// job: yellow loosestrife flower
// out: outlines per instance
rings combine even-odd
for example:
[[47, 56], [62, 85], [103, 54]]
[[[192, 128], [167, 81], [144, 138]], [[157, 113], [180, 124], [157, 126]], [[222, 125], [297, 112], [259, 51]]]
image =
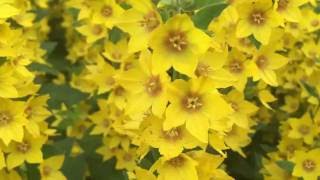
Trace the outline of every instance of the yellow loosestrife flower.
[[196, 68], [198, 61], [199, 55], [205, 53], [208, 48], [209, 48], [211, 41], [210, 37], [200, 30], [196, 28], [190, 18], [185, 14], [180, 14], [182, 15], [177, 15], [168, 20], [166, 23], [154, 31], [149, 43], [154, 52], [153, 53], [154, 62], [156, 65], [156, 67], [163, 71], [167, 70], [172, 66], [178, 71], [185, 74], [192, 76]]

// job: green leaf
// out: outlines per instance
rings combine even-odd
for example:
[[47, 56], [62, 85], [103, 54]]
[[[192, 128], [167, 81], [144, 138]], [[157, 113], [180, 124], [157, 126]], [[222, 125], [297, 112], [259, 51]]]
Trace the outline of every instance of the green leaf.
[[123, 33], [119, 28], [116, 27], [112, 28], [109, 32], [109, 39], [114, 43], [118, 42], [121, 38]]
[[278, 166], [285, 170], [289, 172], [292, 172], [294, 167], [294, 163], [290, 162], [291, 161], [281, 160], [283, 161], [278, 161], [276, 162]]
[[57, 70], [45, 64], [35, 63], [33, 63], [29, 65], [28, 68], [29, 70], [34, 71], [41, 72], [57, 76], [60, 73]]
[[77, 104], [88, 97], [88, 94], [83, 93], [78, 90], [73, 88], [66, 84], [61, 85], [57, 85], [53, 83], [46, 83], [48, 84], [43, 84], [41, 90], [40, 88], [40, 93], [43, 94], [49, 94], [50, 96], [50, 98], [48, 102], [49, 107], [52, 108], [58, 109], [62, 103], [66, 104], [66, 105], [71, 107], [72, 105]]
[[[61, 170], [62, 170], [63, 174], [67, 177], [68, 180], [80, 180], [84, 179], [86, 171], [86, 162], [85, 157], [84, 155], [80, 155], [76, 157], [74, 157], [66, 156], [65, 159], [64, 163]], [[106, 173], [105, 175], [107, 175]]]
[[193, 21], [197, 27], [203, 29], [207, 29], [207, 28], [210, 23], [215, 17], [219, 16], [223, 9], [227, 7], [227, 4], [213, 4], [200, 9], [196, 14], [192, 17]]
[[43, 42], [41, 45], [41, 48], [45, 50], [46, 50], [48, 56], [49, 55], [55, 50], [55, 49], [58, 43], [57, 42], [49, 41], [45, 41], [47, 42]]
[[302, 81], [301, 82], [302, 84], [307, 91], [310, 95], [315, 97], [320, 98], [319, 93], [318, 95], [317, 89], [306, 82]]
[[224, 4], [227, 2], [224, 0], [194, 0], [193, 7], [195, 9], [199, 9], [211, 6], [214, 6]]
[[74, 139], [70, 138], [65, 138], [65, 137], [61, 140], [56, 140], [54, 143], [50, 144], [45, 144], [42, 148], [43, 155], [45, 159], [49, 157], [54, 156], [60, 154], [64, 154], [69, 155], [74, 142]]
[[114, 157], [113, 159], [103, 162], [101, 162], [101, 158], [99, 156], [95, 156], [88, 159], [88, 167], [91, 175], [91, 179], [98, 180], [127, 180], [128, 178], [126, 174], [123, 170], [121, 171], [115, 169], [115, 166], [116, 162]]

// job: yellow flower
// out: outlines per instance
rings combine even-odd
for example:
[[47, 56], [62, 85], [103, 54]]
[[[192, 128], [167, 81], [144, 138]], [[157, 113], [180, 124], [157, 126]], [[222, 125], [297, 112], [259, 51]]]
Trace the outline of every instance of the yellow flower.
[[165, 131], [169, 130], [172, 128], [177, 127], [186, 123], [186, 127], [189, 132], [198, 139], [202, 142], [207, 143], [208, 141], [208, 132], [210, 125], [210, 121], [213, 121], [221, 119], [225, 117], [229, 114], [233, 112], [231, 107], [212, 86], [213, 85], [204, 79], [193, 79], [188, 82], [183, 81], [178, 79], [172, 83], [172, 84], [169, 88], [169, 98], [170, 104], [166, 111], [166, 118], [163, 125]]
[[203, 151], [190, 151], [192, 152], [188, 152], [188, 155], [198, 162], [199, 165], [197, 167], [198, 176], [199, 180], [222, 179], [220, 180], [233, 180], [233, 178], [228, 175], [224, 170], [218, 168], [222, 163], [224, 160], [224, 158], [220, 156], [211, 154]]
[[302, 16], [301, 17], [301, 13], [299, 7], [304, 4], [307, 3], [308, 0], [276, 0], [274, 6], [275, 10], [279, 13], [281, 17], [288, 21], [293, 22], [299, 22]]
[[137, 180], [156, 180], [156, 179], [155, 175], [154, 175], [149, 171], [139, 167], [138, 167], [134, 170], [135, 172], [135, 176]]
[[300, 105], [300, 97], [298, 96], [291, 96], [287, 95], [289, 96], [285, 96], [285, 105], [280, 108], [289, 113], [292, 113], [298, 110]]
[[230, 92], [229, 93], [226, 98], [227, 102], [229, 102], [234, 111], [235, 112], [231, 114], [227, 117], [232, 121], [232, 123], [242, 128], [248, 129], [249, 128], [249, 124], [250, 116], [254, 114], [254, 113], [258, 111], [258, 107], [253, 104], [249, 102], [244, 99], [244, 95], [238, 91], [234, 90]]
[[196, 68], [198, 60], [197, 59], [199, 55], [205, 53], [208, 48], [209, 48], [211, 41], [210, 37], [200, 30], [196, 28], [190, 18], [185, 14], [181, 14], [173, 17], [166, 22], [166, 24], [160, 27], [153, 32], [153, 36], [150, 40], [150, 45], [153, 50], [154, 62], [157, 67], [162, 70], [166, 70], [173, 66], [177, 70], [182, 73], [192, 76]]
[[319, 160], [320, 153], [320, 149], [314, 149], [312, 150], [307, 152], [301, 151], [296, 151], [292, 160], [293, 161], [295, 165], [292, 174], [297, 177], [302, 177], [306, 180], [317, 180], [320, 175], [320, 158]]
[[245, 157], [245, 155], [243, 152], [241, 148], [246, 146], [251, 142], [251, 138], [249, 137], [250, 129], [245, 129], [240, 127], [236, 125], [233, 125], [231, 131], [227, 133], [225, 137], [224, 136], [225, 144], [229, 147], [234, 151], [238, 152], [241, 155]]
[[195, 75], [198, 77], [202, 77], [211, 79], [213, 84], [214, 84], [214, 87], [218, 88], [222, 88], [230, 86], [236, 79], [227, 70], [223, 68], [224, 63], [227, 61], [227, 52], [226, 52], [207, 51], [204, 55], [200, 56], [199, 61], [197, 67], [195, 71]]
[[304, 142], [310, 145], [313, 144], [314, 137], [319, 133], [319, 128], [316, 126], [315, 125], [312, 120], [308, 114], [307, 114], [300, 118], [301, 119], [293, 118], [289, 119], [289, 122], [291, 129], [289, 132], [288, 137], [296, 139], [303, 139]]
[[38, 168], [40, 171], [41, 179], [44, 180], [66, 180], [66, 177], [58, 170], [62, 167], [64, 160], [64, 156], [62, 155], [58, 155], [60, 156], [54, 156], [44, 160], [40, 165]]
[[92, 22], [96, 24], [102, 24], [106, 27], [108, 28], [112, 28], [116, 22], [118, 17], [120, 17], [124, 10], [114, 1], [116, 0], [99, 0], [101, 1], [97, 1], [93, 2], [91, 7], [92, 9], [93, 14], [92, 17]]
[[161, 17], [154, 6], [150, 0], [138, 1], [134, 0], [130, 0], [129, 3], [132, 7], [124, 12], [122, 16], [119, 19], [117, 25], [120, 28], [124, 31], [130, 33], [130, 40], [128, 45], [128, 49], [130, 53], [148, 49], [148, 43], [152, 33], [162, 22]]
[[145, 129], [145, 133], [143, 134], [143, 138], [146, 139], [146, 142], [155, 148], [159, 148], [159, 150], [160, 154], [167, 158], [170, 158], [178, 156], [185, 149], [183, 148], [190, 149], [194, 148], [202, 144], [194, 137], [188, 132], [184, 126], [179, 126], [166, 131], [165, 132], [162, 128], [163, 121], [160, 119], [153, 117], [152, 117], [150, 121], [151, 121], [151, 125]]
[[0, 170], [0, 179], [13, 180], [22, 180], [21, 176], [19, 174], [16, 170], [9, 170], [9, 171], [5, 169], [1, 169], [3, 170]]
[[9, 154], [7, 157], [7, 166], [10, 170], [11, 169], [20, 165], [25, 161], [29, 163], [39, 163], [43, 161], [42, 157], [42, 153], [41, 149], [43, 144], [46, 142], [47, 138], [43, 136], [42, 136], [35, 138], [28, 134], [25, 134], [25, 136], [22, 142], [11, 142], [6, 150]]
[[275, 52], [274, 48], [270, 46], [265, 46], [260, 48], [258, 52], [254, 55], [253, 60], [250, 65], [252, 75], [254, 80], [259, 80], [261, 79], [266, 83], [272, 86], [278, 86], [277, 76], [276, 75], [275, 70], [279, 69], [288, 63], [288, 59], [285, 57]]
[[256, 1], [248, 0], [248, 2], [238, 5], [238, 11], [240, 15], [240, 19], [237, 26], [236, 30], [236, 34], [238, 38], [243, 38], [253, 34], [256, 39], [263, 44], [268, 45], [271, 34], [272, 28], [276, 27], [281, 23], [279, 16], [275, 12], [272, 6], [272, 1], [268, 0], [262, 0]]
[[303, 146], [303, 141], [299, 139], [292, 139], [287, 137], [283, 137], [279, 143], [277, 147], [278, 147], [279, 151], [280, 154], [281, 152], [281, 155], [285, 155], [287, 158], [291, 158], [295, 151], [300, 149], [301, 150]]
[[313, 8], [311, 8], [305, 7], [307, 8], [303, 8], [301, 11], [303, 15], [303, 17], [300, 22], [304, 28], [306, 28], [308, 32], [313, 32], [319, 29], [320, 27], [320, 15], [316, 13], [315, 13]]
[[92, 65], [87, 65], [86, 67], [88, 71], [84, 77], [85, 79], [89, 81], [94, 79], [94, 84], [96, 85], [98, 92], [98, 94], [101, 94], [110, 91], [115, 85], [116, 81], [114, 78], [116, 71], [113, 66], [103, 60], [102, 56], [99, 55], [98, 59], [96, 64]]
[[82, 34], [82, 35], [86, 37], [86, 42], [90, 44], [93, 43], [98, 40], [103, 38], [107, 38], [107, 31], [105, 27], [103, 25], [99, 24], [88, 23], [86, 24], [79, 26], [81, 27], [76, 28], [78, 32]]
[[2, 65], [0, 68], [0, 84], [2, 88], [0, 88], [0, 97], [7, 98], [11, 98], [16, 97], [18, 96], [18, 92], [15, 86], [14, 85], [17, 81], [13, 76], [13, 70], [10, 66], [6, 66]]
[[22, 141], [24, 132], [23, 131], [23, 127], [27, 124], [27, 120], [24, 116], [24, 112], [25, 106], [24, 102], [10, 101], [12, 100], [4, 99], [0, 99], [0, 139], [7, 145], [13, 140], [20, 142]]
[[244, 53], [241, 52], [235, 48], [233, 48], [229, 53], [227, 59], [224, 64], [224, 68], [229, 71], [229, 72], [232, 76], [232, 79], [236, 79], [234, 81], [229, 84], [233, 86], [238, 90], [241, 91], [243, 91], [247, 82], [247, 80], [250, 75], [249, 62], [247, 58]]
[[154, 164], [151, 168], [152, 171], [155, 170], [159, 173], [158, 178], [160, 180], [197, 180], [198, 178], [196, 167], [198, 163], [187, 155], [185, 154], [180, 154], [179, 156], [168, 159], [163, 158], [165, 157], [160, 157]]
[[107, 58], [111, 61], [120, 63], [126, 60], [132, 54], [128, 53], [128, 43], [126, 39], [127, 38], [124, 38], [120, 40], [115, 44], [111, 41], [106, 42], [104, 48], [103, 56]]
[[125, 169], [130, 171], [134, 169], [135, 169], [136, 165], [137, 154], [136, 148], [132, 148], [127, 151], [123, 150], [120, 150], [116, 151], [116, 156], [117, 160], [115, 169]]
[[263, 161], [264, 167], [264, 171], [262, 171], [264, 179], [267, 180], [297, 180], [297, 178], [294, 178], [289, 172], [285, 170], [280, 167], [279, 166], [276, 162], [271, 161], [265, 162], [267, 161]]
[[26, 103], [24, 112], [28, 121], [25, 127], [26, 127], [27, 131], [34, 136], [39, 136], [40, 134], [40, 128], [38, 123], [42, 122], [51, 115], [51, 111], [50, 113], [47, 108], [47, 104], [46, 104], [49, 98], [49, 96], [40, 96], [36, 97], [30, 97]]
[[159, 117], [162, 117], [168, 102], [167, 91], [167, 85], [170, 81], [170, 79], [166, 72], [159, 71], [151, 58], [151, 52], [146, 51], [141, 53], [141, 54], [138, 66], [122, 73], [117, 78], [122, 86], [129, 92], [128, 103], [126, 108], [126, 112], [129, 116], [133, 118], [138, 116], [146, 112], [150, 107], [152, 113]]
[[8, 0], [4, 1], [1, 1], [0, 4], [0, 18], [2, 19], [11, 17], [16, 15], [19, 14], [20, 10], [13, 6], [13, 1], [9, 1]]
[[99, 111], [96, 112], [89, 116], [89, 118], [95, 125], [90, 134], [96, 135], [97, 134], [103, 134], [104, 136], [108, 135], [112, 126], [113, 121], [110, 116], [110, 108], [107, 108], [110, 106], [106, 106], [108, 107], [105, 107]]

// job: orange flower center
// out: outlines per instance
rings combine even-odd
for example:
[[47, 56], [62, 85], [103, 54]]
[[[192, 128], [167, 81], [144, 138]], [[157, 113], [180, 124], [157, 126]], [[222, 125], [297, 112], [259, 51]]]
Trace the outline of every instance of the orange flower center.
[[212, 71], [211, 67], [208, 65], [203, 63], [199, 63], [196, 69], [195, 73], [197, 77], [203, 76], [204, 77], [208, 77], [210, 72]]
[[188, 44], [186, 34], [184, 32], [176, 31], [170, 31], [165, 41], [165, 43], [168, 49], [174, 52], [180, 52], [184, 51], [187, 47]]
[[152, 76], [147, 82], [145, 85], [145, 88], [147, 92], [150, 96], [156, 96], [160, 94], [162, 90], [162, 88], [160, 78], [159, 76]]
[[117, 86], [114, 90], [115, 95], [117, 96], [121, 96], [125, 93], [125, 89], [121, 86]]
[[123, 160], [126, 161], [131, 161], [133, 157], [132, 156], [131, 154], [127, 153], [125, 153], [123, 157]]
[[236, 59], [232, 60], [229, 64], [229, 70], [231, 73], [238, 74], [242, 72], [244, 68], [243, 63], [240, 61]]
[[31, 145], [27, 142], [25, 141], [21, 143], [18, 143], [16, 147], [17, 151], [22, 152], [20, 153], [25, 153], [29, 151], [31, 147]]
[[113, 11], [112, 7], [107, 5], [106, 5], [102, 7], [100, 12], [102, 16], [106, 17], [110, 17], [112, 15]]
[[268, 61], [267, 57], [266, 57], [262, 55], [261, 55], [257, 58], [256, 62], [256, 66], [257, 64], [258, 68], [262, 70], [265, 69], [268, 65], [269, 64]]
[[144, 15], [143, 20], [140, 21], [140, 25], [145, 28], [148, 32], [150, 32], [156, 28], [160, 25], [160, 22], [158, 18], [157, 17], [156, 13], [153, 11], [149, 12], [148, 14]]
[[231, 106], [234, 111], [239, 111], [239, 105], [235, 102], [231, 102]]
[[184, 108], [185, 109], [190, 112], [195, 112], [199, 110], [200, 110], [203, 105], [202, 101], [200, 96], [194, 93], [190, 93], [182, 99], [182, 105]]
[[92, 34], [97, 35], [97, 36], [101, 34], [103, 31], [103, 29], [101, 25], [96, 24], [96, 26], [95, 24], [92, 28]]
[[250, 15], [250, 20], [251, 24], [256, 25], [263, 25], [265, 23], [266, 19], [264, 12], [260, 11], [253, 11]]
[[45, 176], [49, 176], [52, 170], [51, 167], [47, 166], [43, 166], [43, 170], [42, 168], [43, 172], [44, 177]]
[[307, 159], [303, 161], [302, 165], [305, 171], [310, 172], [314, 170], [316, 166], [316, 164], [313, 160]]
[[277, 10], [279, 11], [283, 11], [283, 10], [287, 9], [289, 2], [289, 0], [279, 0], [278, 2], [278, 6]]
[[0, 127], [3, 126], [4, 126], [8, 124], [9, 124], [12, 119], [12, 116], [7, 112], [1, 112], [0, 115]]
[[182, 133], [181, 129], [177, 127], [178, 128], [173, 128], [167, 131], [163, 131], [163, 135], [165, 139], [172, 141], [174, 141], [178, 140], [182, 138]]
[[167, 163], [174, 167], [179, 167], [183, 166], [184, 162], [185, 162], [185, 158], [181, 156], [177, 156], [177, 157], [171, 159], [167, 161]]
[[298, 129], [299, 132], [303, 135], [307, 135], [310, 131], [310, 127], [306, 125], [301, 125]]
[[104, 119], [102, 123], [103, 127], [108, 128], [110, 126], [110, 122], [109, 119]]

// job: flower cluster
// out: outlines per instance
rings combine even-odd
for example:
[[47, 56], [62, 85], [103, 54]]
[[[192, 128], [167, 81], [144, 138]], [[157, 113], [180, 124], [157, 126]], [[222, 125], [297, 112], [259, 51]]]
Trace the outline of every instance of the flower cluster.
[[[76, 9], [77, 13], [65, 12], [64, 17], [64, 26], [67, 32], [68, 59], [75, 64], [81, 63], [83, 67], [80, 72], [74, 73], [71, 82], [74, 87], [93, 96], [98, 96], [98, 107], [87, 111], [87, 117], [80, 122], [87, 129], [93, 124], [90, 134], [103, 136], [103, 145], [95, 151], [102, 155], [104, 161], [116, 157], [116, 169], [125, 169], [130, 178], [144, 179], [147, 177], [151, 179], [233, 179], [225, 172], [224, 159], [228, 157], [227, 152], [234, 151], [246, 158], [247, 154], [243, 150], [251, 141], [259, 127], [278, 124], [280, 138], [273, 139], [278, 145], [263, 161], [262, 173], [266, 179], [296, 177], [315, 180], [319, 174], [320, 162], [317, 156], [320, 151], [317, 147], [317, 139], [319, 135], [319, 97], [316, 93], [319, 87], [319, 52], [318, 37], [320, 26], [320, 16], [315, 11], [316, 2], [305, 0], [243, 0], [229, 1], [219, 15], [205, 26], [196, 21], [196, 12], [187, 10], [177, 1], [179, 7], [168, 15], [163, 12], [170, 6], [161, 0], [157, 5], [150, 1], [123, 0], [83, 1], [70, 0], [65, 2], [64, 7], [68, 9]], [[143, 165], [144, 159], [158, 151], [151, 165]], [[294, 164], [294, 169], [289, 170], [282, 167], [283, 164]], [[273, 132], [264, 132], [267, 136]]]
[[316, 180], [320, 175], [320, 3], [314, 0], [117, 0], [0, 0], [0, 179], [53, 179], [57, 180], [74, 179], [114, 179], [151, 180], [272, 179], [295, 179]]
[[[0, 179], [6, 179], [19, 180], [25, 171], [23, 165], [27, 163], [34, 164], [40, 164], [40, 170], [42, 179], [59, 177], [61, 179], [65, 179], [63, 175], [57, 170], [61, 167], [56, 165], [63, 162], [63, 156], [60, 157], [56, 156], [49, 159], [45, 159], [41, 150], [42, 146], [47, 142], [49, 136], [53, 136], [56, 130], [48, 128], [48, 123], [45, 121], [51, 114], [47, 107], [47, 101], [50, 96], [38, 94], [41, 84], [34, 83], [37, 73], [30, 70], [29, 65], [33, 63], [46, 64], [44, 59], [46, 52], [41, 46], [47, 37], [49, 29], [47, 22], [49, 18], [43, 18], [37, 19], [37, 15], [34, 11], [47, 8], [46, 1], [37, 1], [33, 3], [27, 0], [2, 0], [0, 3], [0, 59], [1, 63], [0, 68], [0, 138]], [[53, 163], [47, 164], [49, 162]], [[50, 167], [55, 166], [55, 168]]]

